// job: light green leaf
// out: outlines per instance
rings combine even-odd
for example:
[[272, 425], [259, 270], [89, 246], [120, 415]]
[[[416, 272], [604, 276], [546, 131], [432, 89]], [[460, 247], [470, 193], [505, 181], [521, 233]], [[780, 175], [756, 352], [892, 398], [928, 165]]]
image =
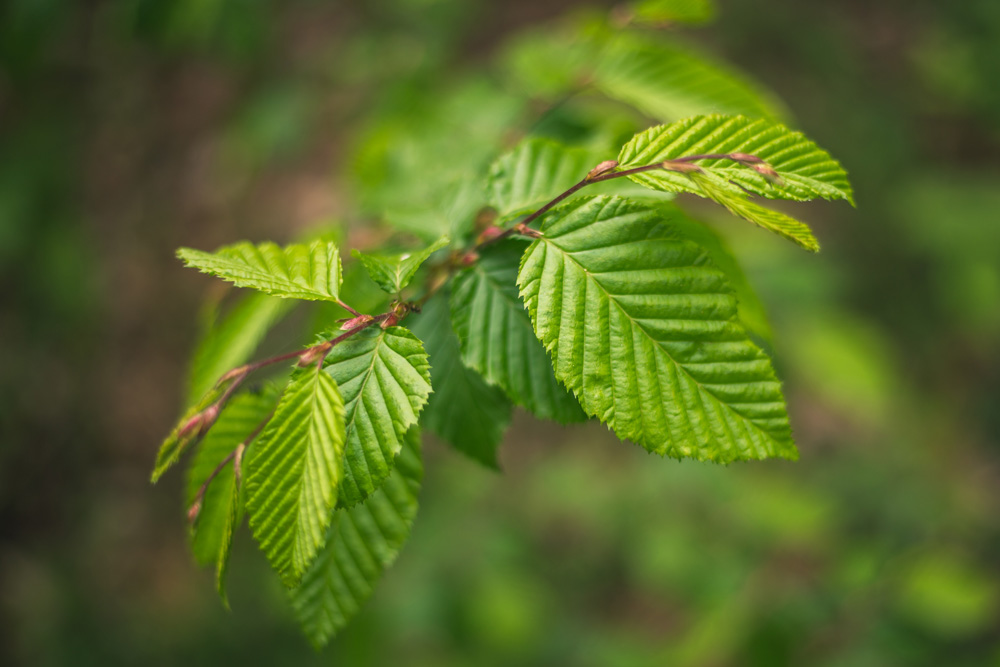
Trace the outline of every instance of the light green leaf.
[[188, 379], [188, 397], [192, 402], [207, 392], [224, 373], [247, 361], [257, 348], [270, 329], [291, 310], [294, 302], [257, 293], [248, 293], [220, 319], [211, 323], [200, 340], [193, 356]]
[[378, 327], [371, 327], [334, 346], [326, 358], [325, 372], [336, 381], [344, 398], [346, 437], [344, 462], [345, 472], [339, 491], [339, 505], [348, 507], [359, 502], [378, 488], [389, 475], [407, 430], [416, 423], [431, 391], [430, 377], [427, 356], [419, 339], [403, 327], [394, 326], [384, 330]]
[[669, 237], [669, 210], [613, 197], [580, 198], [547, 214], [541, 227], [545, 236], [532, 243], [522, 261], [518, 282], [536, 332], [552, 356], [556, 376], [576, 394], [587, 413], [605, 421], [622, 439], [630, 439], [654, 453], [721, 462], [772, 457], [797, 458], [783, 398], [768, 357], [750, 340], [736, 319], [736, 300], [722, 273], [711, 265], [705, 252], [692, 242]]
[[221, 248], [213, 253], [186, 248], [179, 249], [177, 253], [186, 265], [221, 278], [238, 286], [252, 288], [278, 297], [308, 300], [338, 300], [341, 281], [341, 266], [338, 248], [332, 243], [317, 240], [307, 245], [297, 244], [281, 247], [272, 243], [253, 244], [242, 242]]
[[489, 179], [489, 203], [504, 217], [533, 211], [583, 179], [594, 166], [600, 161], [592, 151], [565, 146], [551, 140], [540, 138], [530, 138], [520, 143], [516, 148], [497, 159], [490, 168]]
[[[488, 193], [490, 205], [499, 212], [499, 225], [536, 210], [584, 180], [593, 168], [613, 155], [613, 151], [600, 149], [570, 147], [545, 138], [532, 137], [524, 140], [513, 149], [496, 160], [490, 170]], [[654, 193], [622, 178], [590, 184], [585, 191], [589, 193], [614, 194], [649, 197]], [[665, 199], [675, 197], [671, 192], [653, 195]]]
[[[621, 170], [693, 155], [741, 153], [755, 156], [763, 160], [777, 173], [778, 181], [770, 180], [750, 167], [727, 159], [708, 159], [695, 162], [719, 189], [742, 195], [748, 191], [767, 198], [804, 201], [819, 198], [831, 200], [844, 199], [853, 204], [853, 193], [845, 171], [829, 154], [803, 135], [777, 123], [740, 116], [709, 115], [692, 117], [671, 124], [652, 127], [638, 134], [623, 147], [618, 158]], [[663, 170], [636, 173], [629, 178], [651, 189], [702, 194], [684, 174]]]
[[272, 566], [287, 586], [294, 586], [311, 563], [323, 542], [343, 475], [344, 433], [344, 405], [336, 383], [329, 375], [311, 367], [296, 371], [287, 386], [267, 427], [244, 457], [246, 481], [246, 506], [252, 531]]
[[515, 403], [522, 405], [539, 417], [566, 423], [587, 420], [578, 402], [553, 375], [551, 362], [544, 348], [535, 336], [530, 319], [519, 296], [516, 282], [519, 262], [525, 246], [522, 241], [508, 241], [483, 250], [479, 261], [455, 276], [450, 300], [452, 324], [461, 344], [463, 362], [480, 373], [487, 381], [499, 385]]
[[348, 509], [336, 509], [329, 528], [324, 547], [297, 587], [290, 593], [293, 609], [303, 631], [311, 643], [318, 649], [348, 623], [372, 594], [378, 580], [395, 559], [409, 535], [418, 507], [418, 497], [423, 471], [420, 455], [420, 431], [415, 427], [407, 432], [397, 465], [383, 485], [363, 502]]
[[[199, 445], [187, 471], [185, 499], [188, 506], [193, 502], [201, 486], [217, 467], [240, 443], [244, 442], [274, 409], [278, 393], [272, 389], [256, 393], [240, 393], [231, 399], [215, 424]], [[196, 561], [203, 566], [217, 560], [224, 540], [226, 517], [235, 482], [234, 470], [230, 463], [210, 482], [203, 499], [202, 506], [191, 532], [191, 545]]]
[[464, 454], [488, 467], [497, 468], [497, 449], [511, 418], [512, 406], [502, 390], [486, 383], [480, 375], [463, 364], [460, 357], [459, 342], [452, 328], [447, 298], [439, 293], [425, 304], [420, 314], [410, 316], [414, 333], [424, 342], [431, 366], [431, 379], [434, 390], [421, 416], [421, 425], [430, 430]]
[[818, 252], [820, 248], [819, 242], [806, 224], [777, 211], [763, 207], [750, 200], [745, 194], [732, 192], [722, 186], [709, 175], [693, 172], [686, 175], [700, 189], [702, 194], [718, 203], [735, 215], [786, 238], [813, 252]]
[[672, 121], [697, 114], [712, 113], [744, 114], [756, 117], [773, 118], [779, 115], [779, 104], [769, 95], [758, 89], [742, 76], [700, 54], [695, 54], [673, 44], [661, 40], [643, 39], [633, 33], [610, 39], [592, 75], [591, 84], [609, 97], [629, 104], [650, 117], [662, 121]]
[[368, 254], [353, 249], [352, 255], [361, 261], [372, 280], [378, 284], [382, 290], [391, 294], [398, 294], [408, 285], [419, 268], [432, 254], [448, 245], [449, 241], [448, 237], [444, 236], [422, 250], [394, 255]]
[[704, 24], [714, 20], [716, 13], [715, 3], [711, 0], [642, 0], [633, 4], [632, 11], [634, 21], [642, 23], [682, 23], [696, 25]]
[[205, 428], [196, 423], [196, 418], [220, 398], [225, 387], [218, 386], [212, 388], [196, 403], [187, 410], [162, 443], [158, 451], [151, 476], [151, 482], [156, 483], [164, 473], [178, 461], [181, 455], [191, 443], [204, 433]]

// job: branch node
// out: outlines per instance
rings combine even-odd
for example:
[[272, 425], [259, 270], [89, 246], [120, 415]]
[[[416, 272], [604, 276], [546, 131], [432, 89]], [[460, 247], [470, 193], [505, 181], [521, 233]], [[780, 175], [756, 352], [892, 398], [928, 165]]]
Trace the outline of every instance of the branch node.
[[534, 239], [544, 238], [542, 232], [529, 227], [523, 222], [517, 224], [512, 228], [515, 233]]
[[600, 163], [591, 170], [587, 175], [585, 179], [587, 182], [591, 182], [596, 178], [606, 173], [611, 171], [617, 167], [619, 163], [615, 160], [608, 160]]

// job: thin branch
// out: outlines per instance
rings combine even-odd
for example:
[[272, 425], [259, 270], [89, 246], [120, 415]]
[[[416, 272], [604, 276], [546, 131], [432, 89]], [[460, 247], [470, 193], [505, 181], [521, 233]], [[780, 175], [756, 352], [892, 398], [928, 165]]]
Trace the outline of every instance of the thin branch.
[[188, 510], [187, 514], [189, 522], [194, 522], [199, 515], [203, 505], [204, 497], [210, 484], [226, 466], [233, 460], [236, 455], [237, 447], [228, 454], [217, 466], [204, 481], [199, 488], [194, 500]]
[[237, 485], [241, 480], [241, 462], [243, 453], [252, 441], [256, 439], [266, 425], [274, 415], [273, 410], [264, 420], [255, 427], [254, 431], [226, 456], [207, 477], [199, 488], [194, 500], [188, 510], [188, 519], [191, 523], [196, 520], [202, 508], [205, 495], [210, 484], [225, 468], [230, 462], [234, 460], [234, 472]]

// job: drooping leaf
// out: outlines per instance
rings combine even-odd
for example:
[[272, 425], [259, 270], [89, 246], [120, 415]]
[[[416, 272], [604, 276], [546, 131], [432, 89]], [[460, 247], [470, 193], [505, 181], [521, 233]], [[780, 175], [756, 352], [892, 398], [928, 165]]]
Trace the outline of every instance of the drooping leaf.
[[820, 248], [819, 242], [806, 224], [780, 212], [766, 208], [750, 200], [746, 194], [728, 191], [709, 175], [691, 171], [687, 176], [701, 191], [703, 195], [718, 203], [735, 215], [786, 238], [813, 252], [818, 252]]
[[234, 536], [243, 519], [245, 508], [245, 486], [241, 480], [230, 487], [230, 492], [226, 508], [225, 520], [222, 527], [220, 550], [216, 562], [216, 573], [215, 577], [216, 589], [226, 608], [229, 606], [226, 588], [226, 579]]
[[191, 401], [205, 394], [224, 373], [248, 360], [271, 328], [290, 311], [294, 302], [256, 293], [246, 295], [221, 318], [211, 324], [199, 342], [193, 357], [188, 378], [188, 396]]
[[455, 276], [450, 300], [452, 324], [461, 344], [463, 363], [478, 372], [488, 381], [499, 385], [515, 403], [522, 405], [539, 417], [564, 423], [584, 421], [586, 417], [577, 401], [553, 375], [551, 360], [534, 333], [531, 322], [518, 293], [517, 278], [519, 260], [525, 247], [522, 241], [508, 241], [483, 250], [479, 261]]
[[177, 253], [186, 265], [221, 278], [240, 287], [252, 288], [278, 297], [308, 300], [338, 300], [341, 281], [341, 266], [338, 248], [332, 243], [318, 240], [308, 244], [295, 244], [282, 247], [270, 242], [254, 245], [246, 241], [226, 246], [212, 253], [186, 248], [179, 249]]
[[151, 476], [151, 482], [156, 483], [164, 473], [176, 463], [189, 445], [202, 435], [211, 420], [206, 421], [206, 410], [212, 406], [222, 395], [224, 386], [217, 386], [211, 388], [200, 400], [189, 408], [177, 422], [171, 432], [162, 443], [158, 451]]
[[297, 587], [290, 593], [293, 609], [303, 631], [311, 643], [318, 649], [347, 624], [372, 594], [375, 585], [397, 556], [408, 536], [418, 508], [418, 497], [423, 471], [420, 455], [420, 436], [418, 428], [414, 427], [407, 432], [397, 464], [384, 484], [361, 503], [349, 508], [337, 508], [328, 530], [324, 547]]
[[424, 343], [431, 366], [431, 379], [434, 390], [421, 416], [420, 424], [469, 457], [491, 468], [497, 468], [497, 449], [511, 418], [512, 406], [502, 390], [486, 383], [479, 374], [465, 366], [461, 360], [459, 342], [452, 328], [447, 297], [440, 293], [427, 302], [419, 315], [411, 315], [413, 331]]
[[326, 358], [325, 372], [336, 381], [344, 398], [346, 438], [344, 461], [344, 477], [339, 488], [339, 505], [348, 507], [358, 503], [380, 486], [389, 475], [407, 430], [416, 423], [431, 391], [429, 368], [425, 351], [419, 339], [403, 327], [395, 326], [384, 330], [378, 327], [371, 327], [334, 346]]
[[[193, 503], [200, 488], [220, 463], [241, 443], [245, 441], [268, 416], [275, 407], [278, 392], [268, 389], [262, 391], [241, 393], [231, 399], [215, 424], [199, 445], [187, 471], [186, 492], [186, 504]], [[231, 463], [216, 475], [206, 490], [201, 507], [191, 533], [191, 545], [196, 561], [202, 565], [217, 561], [224, 541], [226, 519], [235, 479], [233, 467]]]
[[[750, 167], [728, 159], [709, 159], [694, 161], [718, 188], [737, 194], [753, 193], [768, 198], [804, 201], [819, 198], [831, 200], [844, 199], [853, 203], [853, 193], [845, 171], [831, 156], [802, 134], [777, 123], [740, 116], [709, 115], [689, 118], [671, 124], [652, 127], [636, 135], [622, 149], [618, 158], [621, 170], [693, 155], [742, 153], [760, 158], [776, 172], [777, 178], [769, 178]], [[651, 189], [701, 194], [685, 174], [662, 170], [636, 173], [629, 178]]]
[[382, 290], [391, 294], [398, 294], [407, 286], [420, 267], [432, 254], [448, 245], [449, 240], [446, 236], [440, 238], [429, 246], [418, 251], [393, 255], [373, 254], [363, 253], [357, 250], [352, 250], [352, 255], [361, 261], [372, 280], [378, 284]]
[[294, 586], [309, 566], [323, 542], [343, 475], [344, 433], [344, 404], [336, 383], [328, 374], [311, 367], [295, 372], [284, 391], [272, 418], [263, 432], [244, 457], [246, 481], [246, 504], [251, 530], [271, 564], [286, 585]]
[[670, 42], [641, 38], [633, 33], [611, 39], [602, 53], [591, 77], [592, 85], [609, 97], [630, 104], [648, 116], [663, 122], [673, 121], [697, 114], [714, 113], [744, 114], [764, 118], [773, 118], [779, 115], [779, 104], [769, 95], [755, 87], [743, 76], [701, 54], [695, 54]]
[[609, 425], [620, 438], [632, 440], [653, 453], [721, 462], [772, 457], [797, 458], [779, 385], [766, 355], [752, 343], [736, 319], [736, 301], [723, 273], [711, 265], [704, 250], [689, 241], [669, 237], [669, 210], [652, 205], [604, 196], [578, 199], [547, 214], [542, 225], [544, 237], [533, 242], [523, 257], [518, 282], [537, 334], [552, 356], [556, 376], [574, 391], [586, 411]]

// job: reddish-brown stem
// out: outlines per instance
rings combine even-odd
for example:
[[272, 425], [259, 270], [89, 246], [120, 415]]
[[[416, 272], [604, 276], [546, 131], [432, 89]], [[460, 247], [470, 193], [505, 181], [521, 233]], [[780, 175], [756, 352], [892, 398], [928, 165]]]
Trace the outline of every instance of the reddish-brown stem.
[[240, 467], [243, 451], [260, 433], [273, 416], [273, 412], [258, 425], [251, 434], [228, 454], [216, 467], [204, 481], [200, 487], [188, 511], [188, 519], [193, 522], [199, 514], [203, 505], [204, 497], [210, 484], [230, 462], [234, 460], [234, 472], [237, 484], [240, 484], [241, 472]]
[[343, 301], [337, 298], [337, 304], [342, 308], [346, 310], [350, 313], [355, 317], [363, 315], [347, 304]]

